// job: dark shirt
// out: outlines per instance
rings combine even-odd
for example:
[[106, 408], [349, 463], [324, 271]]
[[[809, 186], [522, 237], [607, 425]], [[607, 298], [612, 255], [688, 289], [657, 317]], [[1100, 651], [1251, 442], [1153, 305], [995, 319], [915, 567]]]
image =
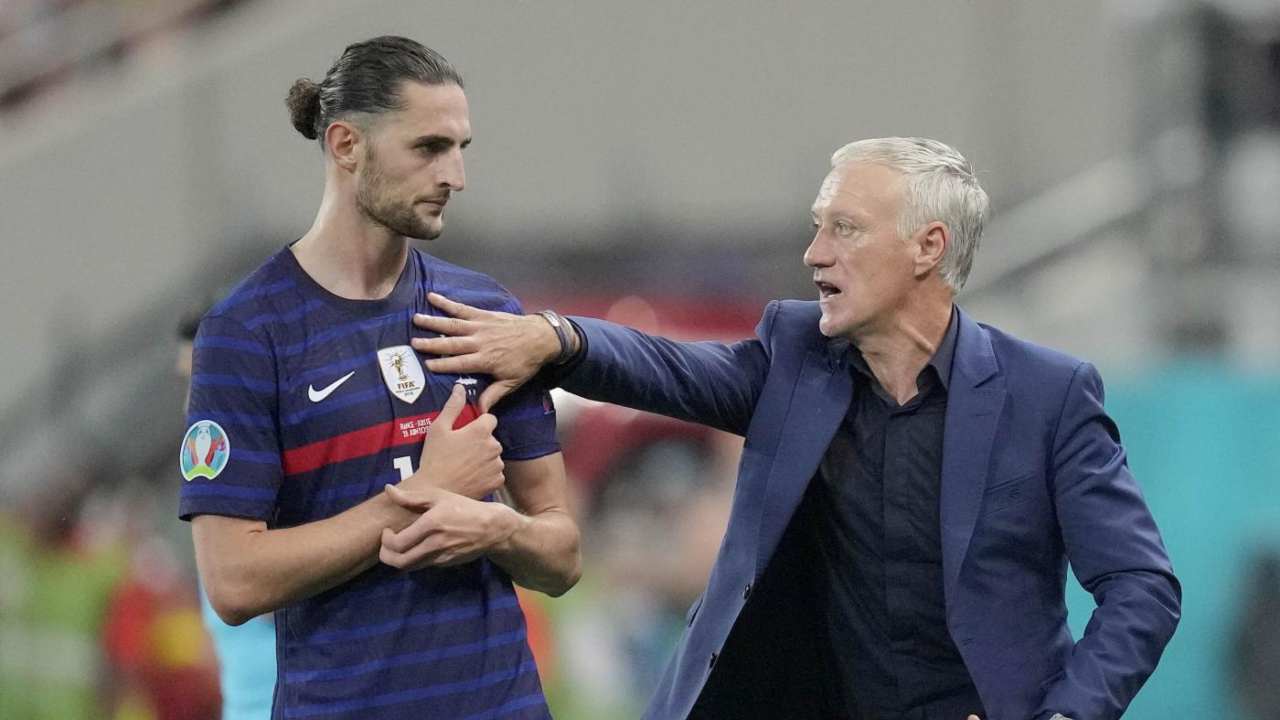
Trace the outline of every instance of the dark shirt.
[[829, 633], [837, 703], [841, 697], [850, 717], [866, 720], [930, 720], [944, 717], [962, 719], [971, 711], [985, 717], [968, 672], [946, 628], [941, 557], [939, 506], [944, 424], [952, 361], [958, 329], [954, 309], [950, 325], [938, 350], [917, 378], [918, 395], [901, 406], [879, 385], [856, 347], [847, 354], [854, 383], [853, 397], [841, 427], [829, 447], [810, 488], [817, 501], [806, 504], [813, 516], [807, 519], [825, 572], [819, 572], [818, 586], [821, 610]]

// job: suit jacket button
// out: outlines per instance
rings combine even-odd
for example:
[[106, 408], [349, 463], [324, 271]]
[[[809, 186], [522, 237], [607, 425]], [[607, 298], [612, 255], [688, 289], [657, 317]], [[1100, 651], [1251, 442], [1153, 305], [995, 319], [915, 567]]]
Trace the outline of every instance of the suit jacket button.
[[709, 664], [708, 668], [709, 670], [713, 669], [716, 662], [718, 658], [718, 653], [712, 652], [709, 658]]
[[752, 584], [748, 583], [745, 587], [743, 593], [743, 598], [744, 600], [748, 599], [752, 591]]

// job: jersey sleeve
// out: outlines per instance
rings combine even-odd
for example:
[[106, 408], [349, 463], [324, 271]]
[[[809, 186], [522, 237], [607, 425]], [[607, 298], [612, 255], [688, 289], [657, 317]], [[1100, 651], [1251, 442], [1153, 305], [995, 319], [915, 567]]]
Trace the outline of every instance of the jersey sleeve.
[[[503, 446], [503, 460], [531, 460], [560, 451], [556, 430], [556, 413], [553, 401], [547, 389], [536, 383], [527, 383], [501, 401], [493, 410], [498, 421], [494, 434]], [[503, 311], [523, 315], [521, 304], [513, 297], [509, 297]]]
[[193, 370], [187, 418], [188, 427], [180, 448], [180, 470], [183, 478], [179, 502], [179, 515], [184, 521], [203, 513], [270, 521], [275, 511], [277, 495], [283, 477], [278, 429], [277, 378], [273, 351], [260, 337], [232, 318], [210, 315], [202, 320], [193, 347]]

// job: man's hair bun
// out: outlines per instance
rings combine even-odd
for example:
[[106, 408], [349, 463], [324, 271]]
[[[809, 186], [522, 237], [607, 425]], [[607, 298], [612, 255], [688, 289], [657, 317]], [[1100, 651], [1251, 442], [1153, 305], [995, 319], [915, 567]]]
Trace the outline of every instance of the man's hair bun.
[[290, 90], [286, 99], [286, 104], [289, 109], [293, 126], [307, 139], [316, 139], [319, 135], [318, 122], [321, 110], [320, 97], [321, 89], [319, 85], [307, 78], [301, 78], [294, 83]]

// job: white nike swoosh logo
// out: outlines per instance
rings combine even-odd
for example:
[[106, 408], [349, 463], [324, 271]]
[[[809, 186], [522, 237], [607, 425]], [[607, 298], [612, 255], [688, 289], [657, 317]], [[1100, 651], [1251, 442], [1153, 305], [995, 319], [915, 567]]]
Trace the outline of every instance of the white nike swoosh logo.
[[340, 378], [321, 390], [316, 390], [313, 386], [309, 385], [308, 390], [308, 397], [314, 403], [322, 402], [340, 386], [355, 374], [355, 369], [346, 375]]

